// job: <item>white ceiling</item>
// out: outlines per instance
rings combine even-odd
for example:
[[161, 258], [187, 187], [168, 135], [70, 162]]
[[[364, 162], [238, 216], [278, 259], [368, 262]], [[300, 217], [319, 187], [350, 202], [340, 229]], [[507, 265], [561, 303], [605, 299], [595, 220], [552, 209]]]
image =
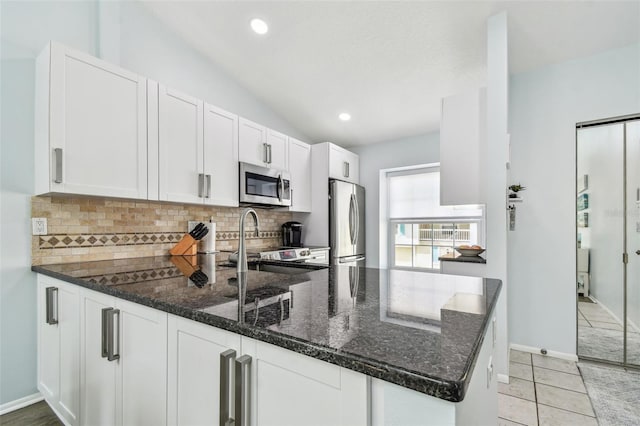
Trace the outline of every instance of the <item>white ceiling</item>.
[[[440, 98], [486, 84], [486, 19], [501, 10], [507, 10], [509, 18], [510, 66], [512, 73], [530, 70], [547, 64], [588, 55], [640, 41], [640, 1], [563, 2], [537, 1], [487, 2], [483, 1], [363, 2], [290, 1], [286, 2], [155, 1], [144, 3], [163, 22], [196, 49], [218, 64], [313, 142], [329, 140], [345, 146], [369, 144], [432, 131], [439, 128]], [[269, 23], [270, 31], [266, 36], [259, 36], [249, 30], [248, 21], [254, 17], [260, 17]], [[337, 117], [343, 110], [353, 115], [350, 122], [340, 122]]]

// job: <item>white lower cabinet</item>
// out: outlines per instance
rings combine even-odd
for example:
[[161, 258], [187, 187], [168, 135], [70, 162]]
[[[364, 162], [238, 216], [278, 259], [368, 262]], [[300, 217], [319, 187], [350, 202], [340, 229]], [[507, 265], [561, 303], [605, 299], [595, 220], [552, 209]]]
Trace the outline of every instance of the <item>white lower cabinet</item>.
[[167, 379], [167, 314], [163, 312], [85, 289], [82, 293], [81, 350], [81, 369], [82, 375], [81, 388], [82, 425], [166, 425]]
[[221, 388], [220, 384], [221, 372], [220, 355], [230, 349], [240, 355], [241, 349], [241, 337], [236, 334], [186, 319], [170, 315], [168, 323], [168, 425], [219, 425], [221, 402]]
[[37, 293], [38, 335], [38, 388], [47, 402], [67, 424], [75, 425], [79, 423], [80, 402], [79, 393], [80, 378], [79, 359], [80, 335], [80, 288], [76, 286], [49, 277], [39, 276]]
[[[173, 425], [200, 425], [223, 424], [232, 421], [237, 425], [298, 425], [367, 425], [367, 379], [364, 375], [278, 347], [179, 317], [169, 316], [168, 336], [168, 424]], [[227, 355], [227, 362], [223, 361], [221, 355]]]
[[367, 403], [368, 383], [365, 375], [259, 341], [242, 337], [242, 356], [250, 356], [250, 379], [241, 385], [248, 391], [250, 420], [248, 424], [264, 426], [273, 425], [367, 425], [368, 410]]

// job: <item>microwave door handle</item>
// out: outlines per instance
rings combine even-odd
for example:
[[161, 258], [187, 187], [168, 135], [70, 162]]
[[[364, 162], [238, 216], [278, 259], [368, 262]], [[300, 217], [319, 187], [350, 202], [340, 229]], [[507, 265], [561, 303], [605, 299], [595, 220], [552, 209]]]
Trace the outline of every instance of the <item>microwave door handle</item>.
[[277, 179], [276, 194], [277, 197], [280, 202], [282, 201], [281, 188], [281, 184], [282, 180], [280, 174]]

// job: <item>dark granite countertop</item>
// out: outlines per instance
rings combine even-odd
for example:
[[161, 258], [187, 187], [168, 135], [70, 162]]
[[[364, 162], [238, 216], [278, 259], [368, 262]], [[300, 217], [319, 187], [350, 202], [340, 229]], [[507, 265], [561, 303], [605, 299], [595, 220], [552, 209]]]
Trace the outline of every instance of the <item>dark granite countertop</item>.
[[486, 264], [486, 259], [480, 256], [466, 256], [458, 255], [451, 253], [452, 254], [447, 254], [439, 257], [438, 260], [443, 261], [458, 262], [467, 263]]
[[[194, 267], [207, 275], [206, 284], [195, 285], [185, 275], [187, 258], [156, 257], [40, 266], [32, 266], [33, 271], [101, 292], [269, 343], [445, 400], [456, 402], [463, 400], [501, 285], [499, 280], [419, 272], [338, 266], [291, 275], [251, 270], [246, 275], [245, 309], [241, 315], [238, 308], [238, 278], [234, 268], [218, 266], [226, 257], [215, 262], [215, 256], [199, 256], [201, 266]], [[254, 306], [256, 297], [266, 302], [256, 319]], [[290, 301], [284, 309], [280, 298]], [[268, 304], [275, 297], [278, 303]]]

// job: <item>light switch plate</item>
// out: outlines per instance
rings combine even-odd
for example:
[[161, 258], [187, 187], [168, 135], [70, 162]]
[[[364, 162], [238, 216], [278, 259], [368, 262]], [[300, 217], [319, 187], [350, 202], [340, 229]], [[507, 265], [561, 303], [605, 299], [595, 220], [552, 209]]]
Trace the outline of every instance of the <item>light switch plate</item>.
[[32, 235], [47, 235], [47, 219], [45, 218], [32, 218]]

